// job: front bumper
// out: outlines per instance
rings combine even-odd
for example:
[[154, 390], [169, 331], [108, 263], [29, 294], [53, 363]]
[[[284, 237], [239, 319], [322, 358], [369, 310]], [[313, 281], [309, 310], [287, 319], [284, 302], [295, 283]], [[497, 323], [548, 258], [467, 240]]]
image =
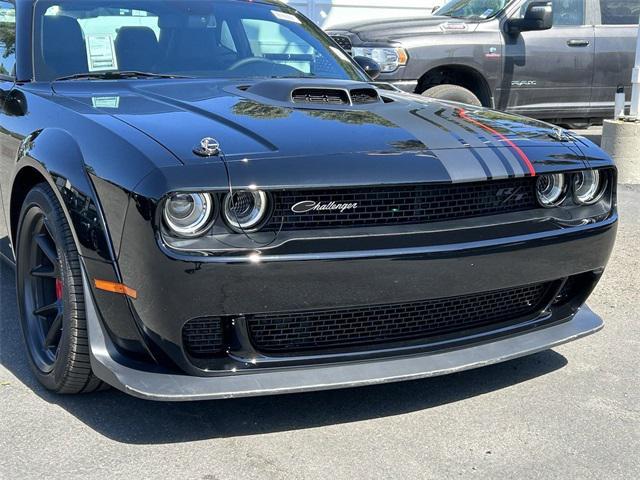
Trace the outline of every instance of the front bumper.
[[[609, 218], [598, 223], [551, 227], [547, 222], [502, 223], [477, 229], [439, 231], [441, 225], [424, 237], [418, 235], [406, 236], [421, 246], [401, 245], [397, 236], [390, 240], [396, 247], [365, 251], [307, 253], [285, 243], [288, 253], [265, 254], [257, 264], [245, 255], [197, 257], [162, 251], [153, 237], [133, 229], [135, 243], [124, 242], [119, 261], [125, 282], [139, 288], [140, 295], [129, 304], [157, 362], [138, 361], [124, 350], [113, 330], [115, 315], [105, 307], [113, 304], [87, 287], [86, 296], [92, 367], [101, 379], [125, 392], [145, 398], [161, 400], [211, 399], [348, 387], [428, 377], [482, 366], [534, 353], [593, 333], [602, 327], [602, 321], [582, 304], [597, 282], [607, 262], [615, 239], [617, 216], [614, 211]], [[541, 282], [561, 282], [572, 277], [579, 280], [567, 300], [555, 301], [536, 318], [514, 319], [511, 326], [436, 344], [423, 342], [358, 349], [286, 356], [264, 354], [252, 347], [250, 339], [242, 337], [242, 320], [244, 313], [294, 311], [455, 296]], [[193, 362], [183, 349], [182, 327], [188, 319], [211, 315], [230, 316], [232, 324], [230, 347], [223, 356], [202, 368]], [[87, 263], [86, 286], [96, 274], [96, 267]], [[448, 244], [441, 243], [441, 234], [450, 240]], [[357, 245], [367, 246], [364, 237]], [[141, 221], [139, 229], [150, 228]]]
[[213, 377], [198, 377], [136, 368], [120, 361], [118, 352], [101, 325], [90, 290], [85, 286], [86, 310], [90, 348], [91, 365], [95, 374], [104, 381], [124, 392], [140, 398], [159, 401], [189, 401], [280, 394], [361, 386], [424, 378], [452, 373], [493, 364], [536, 353], [583, 337], [599, 331], [603, 326], [603, 321], [587, 307], [583, 307], [569, 320], [527, 333], [447, 351], [376, 360], [263, 371]]

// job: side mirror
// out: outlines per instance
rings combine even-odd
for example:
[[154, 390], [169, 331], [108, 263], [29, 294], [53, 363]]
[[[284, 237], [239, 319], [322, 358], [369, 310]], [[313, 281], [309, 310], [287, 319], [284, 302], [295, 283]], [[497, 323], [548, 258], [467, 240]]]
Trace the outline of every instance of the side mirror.
[[10, 91], [0, 91], [0, 100], [2, 103], [2, 109], [7, 116], [22, 116], [27, 114], [27, 100], [23, 93], [17, 90], [12, 90]]
[[553, 25], [553, 7], [551, 1], [533, 1], [528, 5], [523, 18], [513, 19], [508, 20], [507, 24], [507, 32], [512, 35], [527, 31], [538, 31], [551, 29]]
[[357, 64], [365, 71], [372, 80], [376, 80], [381, 73], [381, 68], [379, 64], [374, 60], [368, 57], [361, 56], [357, 56], [353, 58]]

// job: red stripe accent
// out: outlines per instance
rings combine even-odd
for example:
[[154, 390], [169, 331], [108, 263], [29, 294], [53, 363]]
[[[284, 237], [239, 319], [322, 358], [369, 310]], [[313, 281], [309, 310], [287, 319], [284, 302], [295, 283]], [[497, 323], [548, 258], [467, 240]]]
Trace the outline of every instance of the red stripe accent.
[[460, 117], [480, 127], [498, 137], [506, 143], [513, 149], [516, 151], [521, 158], [528, 169], [531, 176], [536, 176], [536, 172], [534, 167], [532, 163], [525, 153], [515, 143], [499, 132], [488, 126], [468, 116], [465, 110], [461, 109], [458, 109]]

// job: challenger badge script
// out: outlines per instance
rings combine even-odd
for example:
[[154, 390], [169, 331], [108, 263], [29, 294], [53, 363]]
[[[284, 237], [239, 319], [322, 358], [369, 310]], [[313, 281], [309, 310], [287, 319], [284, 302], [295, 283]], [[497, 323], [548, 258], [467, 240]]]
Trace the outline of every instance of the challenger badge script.
[[337, 203], [333, 201], [327, 203], [323, 203], [309, 200], [296, 203], [290, 209], [295, 213], [306, 213], [312, 211], [338, 211], [343, 212], [347, 210], [354, 210], [358, 208], [358, 203]]

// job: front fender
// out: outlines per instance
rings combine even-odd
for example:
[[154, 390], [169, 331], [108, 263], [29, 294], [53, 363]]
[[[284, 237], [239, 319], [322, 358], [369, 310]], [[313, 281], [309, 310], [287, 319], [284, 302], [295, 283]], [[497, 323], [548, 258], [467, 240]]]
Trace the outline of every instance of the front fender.
[[[80, 148], [72, 137], [62, 129], [52, 128], [37, 131], [25, 137], [20, 146], [14, 174], [12, 180], [10, 219], [13, 237], [15, 233], [20, 207], [14, 204], [15, 200], [20, 197], [19, 191], [22, 186], [21, 178], [25, 175], [25, 169], [34, 169], [49, 183], [62, 207], [72, 232], [78, 251], [83, 257], [112, 262], [114, 257], [108, 230], [102, 214], [98, 198], [88, 174]], [[120, 208], [126, 208], [126, 201]]]
[[[117, 201], [117, 197], [109, 196], [112, 215], [117, 214], [122, 220], [110, 222], [112, 232], [119, 240], [128, 202], [128, 194], [107, 182], [99, 180], [97, 189], [90, 174], [92, 169], [87, 166], [79, 147], [72, 137], [64, 130], [52, 128], [34, 132], [21, 142], [12, 183], [10, 220], [12, 225], [17, 225], [20, 205], [13, 205], [22, 196], [18, 190], [24, 185], [22, 181], [28, 171], [37, 171], [51, 187], [61, 206], [71, 230], [78, 251], [83, 258], [83, 263], [90, 279], [97, 278], [114, 282], [121, 282], [121, 276], [115, 260], [115, 252], [100, 201], [99, 189], [112, 189], [125, 197], [123, 201]], [[126, 297], [98, 290], [92, 284], [87, 286], [92, 290], [97, 306], [105, 319], [105, 326], [112, 340], [120, 347], [128, 351], [146, 355], [148, 351]], [[15, 228], [12, 228], [12, 237], [16, 236]]]

